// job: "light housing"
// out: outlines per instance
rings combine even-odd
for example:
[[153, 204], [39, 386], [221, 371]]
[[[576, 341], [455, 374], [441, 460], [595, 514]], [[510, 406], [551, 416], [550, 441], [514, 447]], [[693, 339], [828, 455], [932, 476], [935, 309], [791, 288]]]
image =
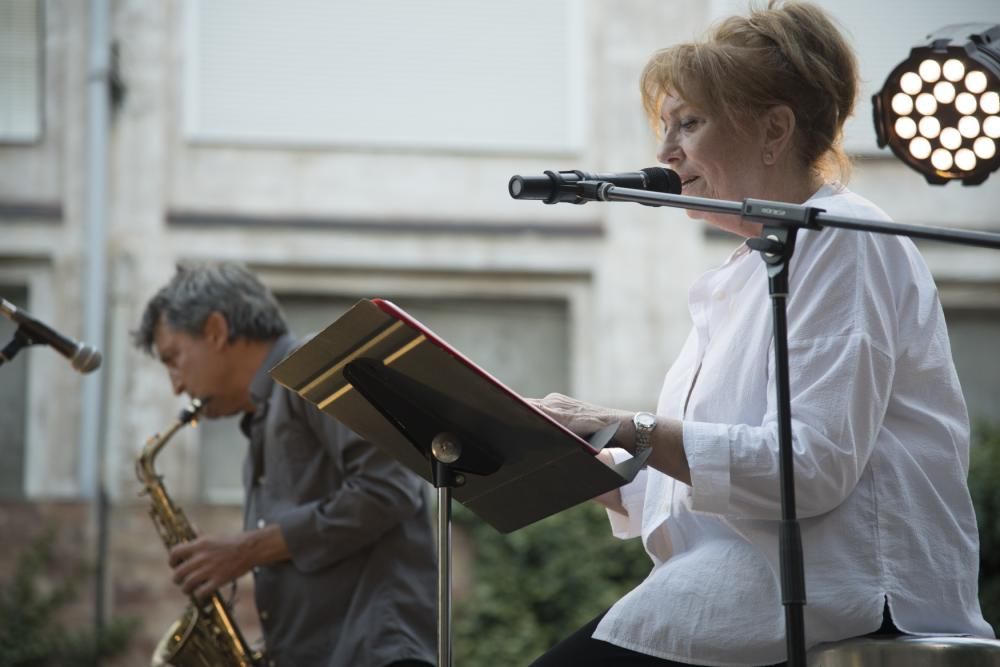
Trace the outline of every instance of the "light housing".
[[958, 179], [965, 185], [978, 185], [1000, 166], [1000, 24], [962, 24], [947, 26], [929, 35], [925, 43], [912, 49], [908, 58], [890, 73], [881, 90], [872, 96], [877, 143], [880, 148], [888, 146], [897, 157], [924, 176], [930, 184], [942, 184]]

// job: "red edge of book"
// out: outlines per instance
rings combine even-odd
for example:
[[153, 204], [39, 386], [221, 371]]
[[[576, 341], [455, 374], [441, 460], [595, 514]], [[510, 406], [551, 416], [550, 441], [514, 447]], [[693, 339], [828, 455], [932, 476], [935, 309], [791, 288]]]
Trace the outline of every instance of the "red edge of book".
[[542, 411], [525, 401], [522, 397], [439, 337], [424, 325], [390, 301], [380, 298], [370, 299], [380, 310], [394, 318], [401, 321], [412, 329], [425, 336], [427, 340], [458, 360], [471, 370], [500, 389], [513, 399], [525, 405], [575, 439], [579, 445], [592, 455], [596, 456], [597, 452], [588, 442], [558, 422]]

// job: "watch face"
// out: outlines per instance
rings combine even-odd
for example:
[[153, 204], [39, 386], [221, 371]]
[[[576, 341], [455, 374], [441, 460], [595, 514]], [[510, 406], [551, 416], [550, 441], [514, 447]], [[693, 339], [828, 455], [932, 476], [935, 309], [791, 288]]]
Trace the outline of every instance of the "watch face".
[[640, 412], [635, 415], [634, 422], [639, 428], [653, 428], [656, 423], [656, 417], [652, 414], [644, 412]]

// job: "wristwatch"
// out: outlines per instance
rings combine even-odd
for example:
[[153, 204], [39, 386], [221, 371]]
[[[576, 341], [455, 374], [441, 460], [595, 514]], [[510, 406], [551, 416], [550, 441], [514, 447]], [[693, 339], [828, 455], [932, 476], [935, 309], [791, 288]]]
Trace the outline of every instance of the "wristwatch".
[[651, 445], [651, 437], [657, 422], [656, 416], [648, 412], [637, 412], [633, 418], [633, 423], [635, 430], [635, 448], [634, 455], [638, 456], [645, 452]]

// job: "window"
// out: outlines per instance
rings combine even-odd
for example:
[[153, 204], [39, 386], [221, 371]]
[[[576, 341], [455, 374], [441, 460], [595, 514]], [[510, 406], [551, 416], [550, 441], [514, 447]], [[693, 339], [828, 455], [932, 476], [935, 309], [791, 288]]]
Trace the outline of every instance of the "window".
[[[30, 355], [27, 350], [22, 350], [13, 360], [0, 366], [0, 433], [5, 434], [0, 440], [0, 460], [4, 461], [0, 468], [0, 497], [13, 498], [24, 496], [24, 478], [28, 366]], [[17, 305], [28, 303], [28, 291], [23, 285], [0, 284], [0, 296]], [[7, 318], [0, 316], [0, 349], [10, 341], [16, 329], [16, 324]]]
[[185, 25], [184, 73], [185, 135], [194, 141], [269, 144], [375, 146], [498, 151], [569, 151], [581, 146], [583, 11], [570, 0], [508, 0], [498, 3], [439, 0], [404, 2], [397, 0], [270, 0], [248, 4], [239, 0], [202, 0], [189, 3]]
[[42, 65], [40, 43], [41, 10], [39, 0], [4, 0], [0, 5], [0, 142], [33, 142], [41, 138], [41, 73]]
[[[394, 301], [471, 359], [514, 390], [526, 396], [540, 396], [552, 391], [568, 392], [569, 388], [569, 312], [567, 302], [556, 299], [513, 299], [497, 300], [471, 299], [399, 298]], [[241, 470], [247, 442], [238, 427], [238, 417], [222, 420], [205, 420], [201, 425], [202, 497], [211, 502], [239, 503], [242, 499]], [[333, 296], [278, 295], [290, 325], [296, 336], [320, 331], [334, 321], [358, 300], [353, 298]]]
[[1000, 310], [982, 309], [950, 308], [945, 311], [953, 356], [972, 422], [986, 421], [1000, 428], [1000, 357], [997, 353], [997, 343], [1000, 339]]

